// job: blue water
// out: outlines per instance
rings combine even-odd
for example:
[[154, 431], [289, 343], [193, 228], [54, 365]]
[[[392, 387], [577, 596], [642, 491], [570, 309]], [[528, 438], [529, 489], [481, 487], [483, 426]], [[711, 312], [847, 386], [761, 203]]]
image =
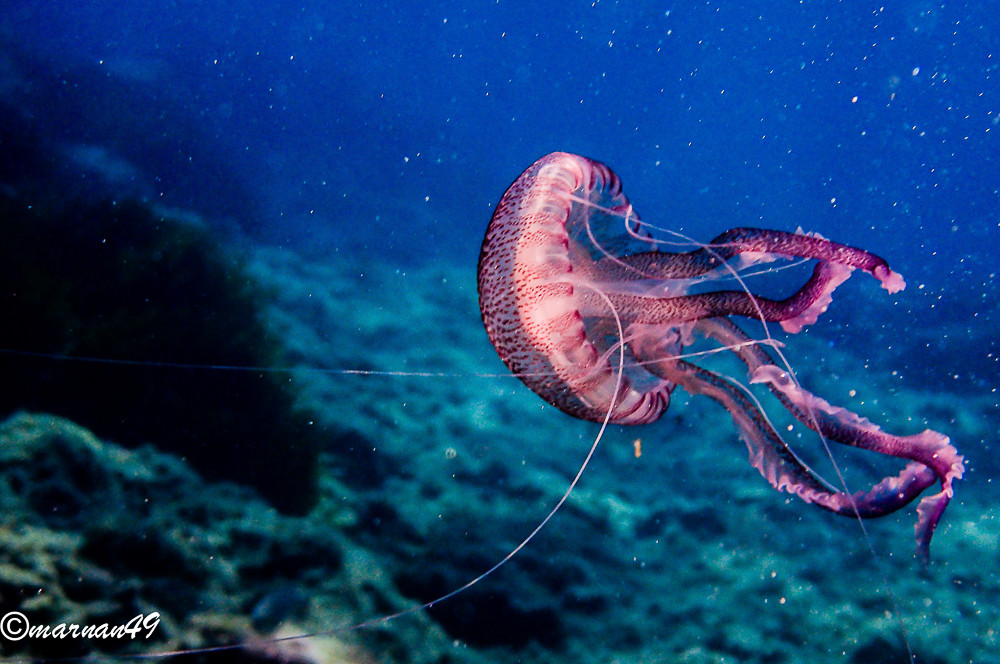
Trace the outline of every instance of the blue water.
[[[111, 2], [66, 7], [22, 2], [3, 10], [3, 29], [9, 41], [51, 61], [56, 74], [88, 67], [95, 78], [76, 93], [99, 97], [106, 86], [123, 86], [122, 97], [135, 96], [134, 115], [113, 124], [66, 108], [58, 128], [67, 140], [100, 142], [136, 165], [151, 197], [234, 216], [272, 241], [386, 254], [403, 261], [473, 260], [484, 222], [506, 184], [537, 156], [557, 149], [585, 154], [611, 164], [624, 179], [636, 207], [646, 218], [706, 238], [734, 225], [802, 226], [885, 254], [923, 289], [907, 299], [916, 319], [943, 314], [931, 310], [942, 295], [971, 316], [992, 288], [990, 254], [997, 232], [997, 18], [982, 5], [914, 2], [886, 8], [833, 2], [759, 8], [724, 2], [672, 7], [651, 3], [541, 4], [530, 10], [508, 2], [330, 6], [326, 3], [236, 3], [221, 9], [194, 2], [155, 3]], [[974, 358], [996, 370], [996, 345]], [[141, 144], [156, 133], [157, 152]], [[988, 370], [975, 375], [988, 384]]]
[[[486, 223], [505, 187], [536, 158], [555, 149], [583, 154], [609, 164], [621, 177], [632, 202], [646, 221], [706, 240], [736, 225], [807, 230], [878, 253], [907, 278], [908, 289], [892, 297], [866, 282], [832, 307], [822, 342], [853, 357], [856, 381], [888, 377], [903, 392], [940, 393], [937, 421], [974, 462], [961, 491], [984, 490], [1000, 469], [993, 446], [1000, 423], [1000, 318], [995, 259], [1000, 240], [1000, 16], [989, 2], [799, 3], [523, 2], [345, 3], [176, 0], [162, 4], [125, 0], [94, 3], [16, 2], [0, 8], [0, 40], [7, 70], [19, 72], [0, 84], [4, 100], [27, 110], [47, 139], [76, 157], [64, 168], [124, 194], [195, 212], [224, 231], [335, 263], [346, 257], [409, 269], [466, 270], [471, 280]], [[996, 564], [997, 544], [988, 542], [968, 553]], [[980, 505], [967, 512], [966, 520], [990, 520], [994, 512]], [[400, 352], [427, 355], [433, 343]], [[978, 422], [970, 437], [962, 418]]]

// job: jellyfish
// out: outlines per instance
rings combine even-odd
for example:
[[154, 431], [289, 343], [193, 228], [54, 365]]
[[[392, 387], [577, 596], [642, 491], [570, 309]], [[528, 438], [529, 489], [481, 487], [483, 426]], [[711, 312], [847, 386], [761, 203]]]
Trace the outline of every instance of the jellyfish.
[[[639, 425], [656, 421], [669, 407], [672, 392], [679, 386], [691, 394], [708, 396], [726, 409], [749, 450], [750, 462], [773, 487], [835, 513], [858, 518], [881, 517], [905, 506], [940, 481], [940, 491], [924, 496], [917, 505], [916, 556], [927, 564], [931, 538], [953, 494], [953, 483], [964, 473], [963, 458], [945, 435], [932, 430], [908, 436], [891, 435], [861, 416], [831, 404], [801, 387], [788, 365], [771, 356], [777, 346], [766, 332], [767, 323], [777, 323], [790, 334], [816, 322], [832, 301], [832, 292], [858, 268], [875, 278], [891, 294], [902, 290], [906, 283], [880, 256], [809, 233], [737, 227], [688, 252], [668, 252], [633, 209], [616, 174], [606, 165], [578, 155], [556, 152], [540, 158], [518, 177], [503, 195], [487, 228], [478, 263], [478, 285], [481, 314], [489, 338], [508, 369], [543, 400], [575, 418], [624, 425]], [[735, 379], [702, 367], [684, 352], [697, 337], [733, 353], [746, 367], [750, 384], [763, 384], [795, 419], [820, 435], [821, 439], [906, 460], [904, 468], [867, 489], [853, 492], [827, 481], [800, 459], [774, 428], [752, 392]], [[815, 261], [813, 272], [804, 285], [786, 299], [775, 300], [753, 295], [740, 275], [783, 258]], [[762, 320], [766, 339], [752, 339], [733, 319]], [[712, 284], [727, 278], [745, 287], [741, 289], [711, 290]]]

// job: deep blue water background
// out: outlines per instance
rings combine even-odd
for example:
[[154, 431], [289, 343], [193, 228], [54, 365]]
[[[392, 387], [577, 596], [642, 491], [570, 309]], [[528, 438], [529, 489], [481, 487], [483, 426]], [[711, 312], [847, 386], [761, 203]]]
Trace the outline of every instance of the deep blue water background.
[[[508, 184], [537, 157], [555, 149], [580, 153], [612, 165], [644, 220], [707, 240], [727, 228], [744, 225], [793, 230], [798, 226], [879, 253], [907, 278], [908, 290], [892, 299], [868, 283], [830, 311], [831, 344], [900, 371], [910, 387], [938, 390], [959, 409], [966, 394], [997, 401], [1000, 316], [995, 275], [1000, 231], [1000, 16], [990, 2], [820, 2], [790, 3], [532, 2], [339, 3], [321, 2], [121, 2], [92, 3], [15, 2], [0, 8], [0, 40], [39, 60], [37, 88], [51, 87], [65, 103], [32, 109], [57, 143], [102, 147], [96, 170], [124, 163], [119, 185], [150, 200], [197, 211], [221, 227], [333, 261], [345, 255], [407, 266], [466, 265], [471, 276], [491, 210]], [[977, 462], [970, 481], [986, 483], [998, 473], [991, 439], [961, 441]]]

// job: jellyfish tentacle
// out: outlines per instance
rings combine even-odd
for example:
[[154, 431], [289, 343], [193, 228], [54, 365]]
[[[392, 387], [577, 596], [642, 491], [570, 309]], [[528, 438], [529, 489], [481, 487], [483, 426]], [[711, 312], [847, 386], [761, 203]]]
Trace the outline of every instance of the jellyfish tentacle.
[[905, 283], [900, 275], [892, 271], [885, 260], [878, 256], [862, 249], [824, 239], [818, 235], [741, 227], [726, 231], [701, 248], [686, 253], [673, 253], [654, 251], [643, 252], [617, 258], [619, 262], [631, 268], [631, 273], [623, 278], [677, 279], [700, 276], [717, 269], [725, 262], [741, 254], [763, 254], [794, 258], [816, 259], [825, 262], [863, 270], [879, 280], [885, 289], [894, 292], [904, 289]]
[[[878, 426], [846, 409], [834, 406], [797, 385], [786, 372], [776, 365], [764, 348], [756, 344], [733, 323], [722, 318], [699, 321], [695, 329], [731, 348], [747, 366], [751, 376], [751, 383], [764, 383], [794, 417], [809, 428], [838, 443], [912, 461], [895, 477], [886, 477], [870, 498], [874, 502], [868, 507], [875, 515], [888, 513], [900, 508], [939, 479], [942, 485], [942, 492], [924, 498], [918, 506], [917, 555], [925, 565], [929, 559], [929, 543], [938, 522], [953, 493], [953, 481], [962, 477], [964, 470], [963, 458], [951, 444], [947, 436], [929, 429], [917, 435], [898, 436], [882, 431]], [[901, 503], [897, 494], [917, 489], [906, 501]]]
[[815, 504], [837, 514], [867, 518], [883, 516], [905, 506], [937, 480], [934, 472], [922, 464], [913, 461], [898, 476], [884, 479], [869, 490], [848, 494], [837, 489], [798, 458], [762, 412], [737, 385], [725, 377], [680, 359], [658, 356], [656, 349], [640, 342], [630, 346], [633, 353], [640, 357], [650, 371], [662, 379], [678, 384], [691, 394], [708, 396], [724, 407], [730, 414], [749, 450], [751, 464], [775, 489], [796, 495], [805, 502]]
[[[823, 435], [836, 442], [888, 455], [911, 460], [898, 479], [904, 482], [908, 473], [915, 475], [918, 471], [914, 466], [925, 466], [930, 472], [931, 483], [939, 479], [943, 488], [940, 492], [923, 498], [917, 507], [918, 521], [916, 526], [917, 554], [922, 564], [929, 562], [929, 544], [934, 531], [954, 492], [953, 482], [964, 475], [964, 459], [944, 434], [928, 429], [918, 434], [907, 436], [896, 436], [882, 431], [878, 426], [846, 409], [834, 406], [796, 385], [789, 375], [776, 365], [765, 365], [752, 372], [751, 383], [766, 383], [771, 390], [780, 392], [801, 411], [807, 411], [816, 423]], [[881, 499], [887, 504], [891, 503], [893, 496], [889, 493]], [[929, 476], [926, 471], [919, 471], [923, 477]]]
[[[626, 293], [607, 293], [613, 304], [628, 320], [650, 325], [679, 324], [717, 316], [738, 315], [781, 323], [786, 331], [797, 332], [804, 326], [815, 322], [832, 300], [832, 292], [850, 276], [852, 268], [831, 263], [818, 263], [810, 278], [796, 293], [780, 301], [755, 296], [744, 291], [728, 290], [672, 297], [648, 297]], [[589, 312], [596, 312], [607, 306], [603, 300], [591, 293], [580, 293], [579, 298], [582, 306]]]

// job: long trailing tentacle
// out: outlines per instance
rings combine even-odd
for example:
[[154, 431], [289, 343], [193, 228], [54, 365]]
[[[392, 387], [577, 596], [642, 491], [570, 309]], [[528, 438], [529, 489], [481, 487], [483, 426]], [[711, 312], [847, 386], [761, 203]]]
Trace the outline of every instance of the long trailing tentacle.
[[750, 462], [773, 487], [796, 495], [807, 502], [816, 504], [835, 512], [852, 516], [858, 515], [864, 518], [878, 517], [905, 506], [936, 480], [934, 473], [928, 469], [911, 473], [894, 482], [884, 480], [869, 491], [849, 495], [836, 489], [817, 474], [795, 455], [754, 402], [731, 380], [686, 361], [660, 355], [653, 344], [645, 346], [646, 337], [640, 336], [630, 348], [651, 372], [662, 378], [676, 383], [692, 394], [708, 396], [724, 406], [731, 415], [750, 452]]
[[666, 358], [649, 363], [651, 371], [662, 378], [679, 384], [690, 393], [709, 396], [728, 410], [748, 448], [750, 462], [773, 487], [796, 495], [806, 502], [815, 504], [833, 512], [851, 517], [874, 518], [893, 512], [908, 504], [938, 479], [933, 470], [920, 463], [912, 462], [898, 476], [884, 479], [868, 491], [860, 491], [850, 495], [834, 488], [795, 455], [756, 405], [730, 380], [686, 361]]
[[[943, 491], [922, 499], [918, 506], [918, 522], [916, 527], [917, 555], [925, 565], [929, 559], [929, 544], [937, 524], [953, 493], [952, 481], [962, 477], [964, 470], [963, 459], [946, 436], [932, 430], [909, 436], [896, 436], [883, 431], [875, 424], [843, 408], [835, 407], [797, 385], [786, 372], [776, 365], [763, 347], [747, 343], [751, 339], [730, 321], [720, 318], [699, 321], [694, 329], [731, 348], [747, 366], [753, 383], [764, 383], [797, 420], [826, 438], [842, 444], [910, 460], [898, 476], [886, 478], [868, 493], [853, 494], [860, 512], [864, 507], [864, 516], [878, 516], [892, 512], [906, 505], [925, 489], [940, 480]], [[842, 509], [838, 499], [831, 505], [813, 501], [837, 513], [853, 515], [855, 511]]]
[[879, 504], [891, 505], [896, 497], [893, 492], [899, 484], [918, 476], [941, 481], [942, 491], [923, 498], [917, 507], [918, 521], [915, 527], [918, 557], [925, 566], [929, 559], [929, 544], [934, 531], [953, 493], [953, 481], [961, 478], [964, 473], [963, 458], [945, 435], [929, 429], [914, 435], [901, 437], [886, 433], [873, 423], [843, 408], [836, 407], [796, 385], [782, 368], [772, 365], [765, 365], [752, 372], [751, 383], [766, 383], [773, 392], [783, 394], [782, 401], [790, 401], [800, 410], [810, 413], [822, 433], [829, 439], [863, 449], [912, 460], [899, 476], [884, 481], [886, 494], [878, 499]]

